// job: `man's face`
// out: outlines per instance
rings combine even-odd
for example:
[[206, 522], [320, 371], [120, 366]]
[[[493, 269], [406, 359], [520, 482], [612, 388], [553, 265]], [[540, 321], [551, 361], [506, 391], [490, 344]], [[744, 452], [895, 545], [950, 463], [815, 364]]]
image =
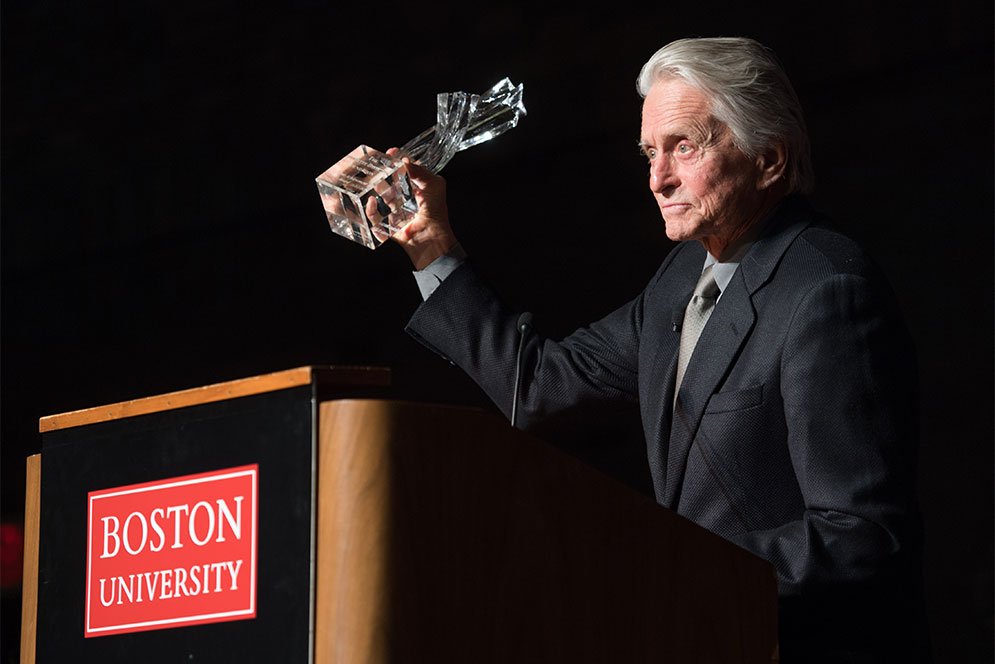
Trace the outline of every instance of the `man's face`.
[[674, 241], [700, 240], [715, 257], [762, 215], [763, 197], [759, 183], [762, 175], [760, 166], [734, 146], [730, 129], [712, 116], [710, 99], [680, 79], [664, 79], [653, 85], [643, 104], [640, 147], [650, 162], [650, 186], [665, 221], [667, 236]]

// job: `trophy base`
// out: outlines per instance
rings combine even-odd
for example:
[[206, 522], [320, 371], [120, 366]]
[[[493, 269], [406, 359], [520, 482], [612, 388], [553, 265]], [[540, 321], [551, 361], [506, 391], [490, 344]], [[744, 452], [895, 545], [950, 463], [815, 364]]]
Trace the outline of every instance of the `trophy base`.
[[315, 179], [331, 230], [335, 233], [374, 250], [410, 222], [418, 210], [405, 165], [402, 161], [362, 144]]

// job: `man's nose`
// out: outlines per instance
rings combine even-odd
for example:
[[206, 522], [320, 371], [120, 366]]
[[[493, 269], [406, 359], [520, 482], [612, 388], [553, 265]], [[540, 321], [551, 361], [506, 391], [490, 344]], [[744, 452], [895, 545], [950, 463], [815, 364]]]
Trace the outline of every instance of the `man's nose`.
[[655, 193], [663, 193], [676, 187], [680, 181], [671, 161], [667, 155], [660, 155], [650, 163], [650, 189]]

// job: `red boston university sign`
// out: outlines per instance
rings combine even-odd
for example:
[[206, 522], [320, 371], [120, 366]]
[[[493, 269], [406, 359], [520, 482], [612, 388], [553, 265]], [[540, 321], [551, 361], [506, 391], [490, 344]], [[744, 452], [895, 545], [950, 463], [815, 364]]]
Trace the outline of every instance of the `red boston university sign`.
[[252, 465], [97, 491], [88, 493], [87, 585], [85, 615], [85, 637], [90, 637], [256, 617], [256, 542], [258, 465]]

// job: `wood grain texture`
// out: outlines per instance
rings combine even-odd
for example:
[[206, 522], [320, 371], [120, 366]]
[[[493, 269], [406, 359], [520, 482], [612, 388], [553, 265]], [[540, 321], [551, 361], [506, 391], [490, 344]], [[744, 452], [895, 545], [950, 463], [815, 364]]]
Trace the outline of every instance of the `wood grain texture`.
[[21, 664], [33, 664], [35, 660], [36, 644], [39, 546], [41, 455], [35, 454], [26, 459], [26, 493], [25, 497], [23, 574], [20, 659]]
[[681, 661], [772, 662], [776, 656], [776, 580], [772, 566], [541, 442], [512, 429], [502, 420], [477, 410], [390, 402], [341, 400], [321, 404], [319, 422], [318, 563], [315, 660], [318, 664], [463, 661], [484, 662], [636, 662]]
[[318, 534], [315, 627], [315, 663], [335, 662], [363, 664], [388, 661], [384, 628], [388, 620], [389, 598], [388, 593], [390, 509], [392, 470], [389, 466], [393, 434], [389, 410], [384, 402], [353, 402], [333, 401], [321, 403], [319, 418]]
[[324, 389], [385, 386], [390, 383], [389, 369], [373, 367], [317, 367], [307, 366], [143, 398], [42, 417], [39, 421], [39, 429], [42, 433], [79, 426], [229, 399], [296, 387], [314, 382]]

